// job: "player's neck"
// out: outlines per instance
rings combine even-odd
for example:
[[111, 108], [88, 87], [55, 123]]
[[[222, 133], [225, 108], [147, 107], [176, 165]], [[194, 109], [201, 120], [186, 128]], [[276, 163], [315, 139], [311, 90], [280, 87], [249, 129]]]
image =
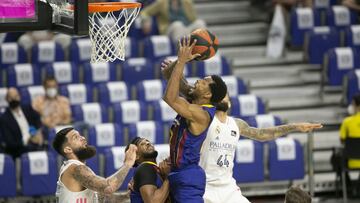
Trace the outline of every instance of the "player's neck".
[[217, 110], [216, 115], [217, 118], [220, 122], [225, 123], [227, 119], [227, 113], [222, 111], [218, 111]]
[[150, 158], [152, 159], [143, 159], [139, 162], [141, 163], [146, 162], [152, 162], [156, 164], [156, 159], [154, 158]]

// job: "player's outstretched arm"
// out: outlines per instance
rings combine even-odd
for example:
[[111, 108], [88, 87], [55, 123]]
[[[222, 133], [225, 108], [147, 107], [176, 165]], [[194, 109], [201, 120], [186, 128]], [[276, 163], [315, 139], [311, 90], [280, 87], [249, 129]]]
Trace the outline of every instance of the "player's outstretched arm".
[[310, 123], [295, 123], [286, 125], [282, 125], [273, 127], [265, 128], [257, 128], [251, 127], [244, 121], [240, 119], [236, 118], [235, 119], [235, 120], [240, 131], [241, 135], [245, 136], [245, 137], [259, 141], [266, 141], [273, 140], [289, 133], [298, 131], [301, 132], [308, 132], [313, 130], [316, 129], [322, 128], [322, 124]]
[[136, 158], [136, 154], [137, 148], [135, 145], [130, 145], [129, 148], [125, 154], [125, 158], [124, 165], [115, 173], [111, 177], [105, 178], [95, 175], [87, 166], [83, 165], [78, 165], [73, 168], [73, 178], [79, 182], [83, 186], [91, 190], [96, 191], [103, 194], [111, 194], [118, 190], [124, 180], [130, 169], [134, 164]]

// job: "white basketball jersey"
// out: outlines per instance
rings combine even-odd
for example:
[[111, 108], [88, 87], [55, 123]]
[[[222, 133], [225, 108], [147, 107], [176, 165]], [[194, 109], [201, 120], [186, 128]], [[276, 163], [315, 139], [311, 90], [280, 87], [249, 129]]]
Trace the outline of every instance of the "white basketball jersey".
[[234, 158], [236, 148], [240, 135], [238, 127], [234, 119], [228, 116], [225, 123], [220, 122], [215, 115], [215, 117], [209, 127], [207, 134], [202, 146], [199, 165], [203, 168], [206, 174], [206, 183], [212, 185], [237, 184], [232, 175], [233, 174]]
[[65, 161], [60, 170], [59, 178], [58, 179], [57, 183], [56, 198], [58, 203], [93, 203], [97, 202], [97, 195], [94, 191], [87, 189], [84, 190], [80, 192], [73, 192], [71, 191], [62, 183], [61, 178], [62, 175], [68, 168], [70, 166], [73, 164], [78, 165], [83, 165], [85, 164], [77, 160], [67, 160], [69, 161]]

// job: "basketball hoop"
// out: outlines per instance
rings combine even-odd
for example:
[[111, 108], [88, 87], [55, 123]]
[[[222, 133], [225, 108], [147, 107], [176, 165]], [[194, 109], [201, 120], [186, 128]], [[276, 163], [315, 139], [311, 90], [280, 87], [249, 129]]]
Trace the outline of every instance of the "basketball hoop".
[[121, 2], [106, 2], [102, 3], [88, 3], [89, 19], [89, 33], [90, 39], [92, 46], [91, 63], [98, 62], [112, 62], [117, 59], [124, 60], [125, 56], [125, 40], [130, 27], [133, 22], [138, 15], [141, 7], [141, 3]]

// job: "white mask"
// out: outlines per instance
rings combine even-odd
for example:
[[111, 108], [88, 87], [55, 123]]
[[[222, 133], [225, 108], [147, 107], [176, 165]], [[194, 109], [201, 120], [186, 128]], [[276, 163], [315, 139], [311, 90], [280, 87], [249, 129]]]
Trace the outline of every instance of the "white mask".
[[57, 89], [55, 88], [48, 88], [46, 91], [46, 95], [50, 98], [54, 98], [57, 94]]
[[354, 115], [355, 113], [354, 105], [350, 104], [347, 109], [348, 114], [350, 115]]

